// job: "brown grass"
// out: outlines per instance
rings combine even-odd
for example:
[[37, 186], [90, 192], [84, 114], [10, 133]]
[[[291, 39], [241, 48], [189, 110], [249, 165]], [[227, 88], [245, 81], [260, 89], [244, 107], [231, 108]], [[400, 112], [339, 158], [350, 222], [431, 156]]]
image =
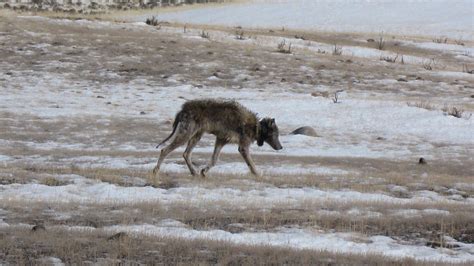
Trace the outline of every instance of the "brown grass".
[[49, 186], [63, 186], [68, 184], [68, 182], [61, 180], [58, 179], [53, 177], [47, 177], [40, 180], [40, 182], [41, 184]]
[[407, 102], [407, 106], [414, 107], [415, 107], [432, 111], [439, 108], [434, 105], [433, 105], [428, 102], [425, 102], [421, 101], [419, 102]]
[[10, 264], [37, 264], [43, 262], [45, 257], [55, 257], [67, 264], [97, 263], [106, 264], [128, 264], [133, 263], [148, 264], [181, 265], [185, 264], [202, 265], [214, 264], [237, 265], [330, 265], [334, 264], [351, 265], [383, 264], [398, 265], [438, 265], [434, 263], [425, 263], [408, 259], [395, 260], [381, 255], [369, 254], [358, 255], [342, 254], [323, 251], [297, 250], [266, 246], [237, 245], [222, 241], [200, 240], [188, 240], [176, 238], [170, 238], [135, 236], [126, 234], [121, 237], [111, 238], [112, 234], [101, 230], [76, 230], [72, 231], [60, 228], [50, 229], [44, 231], [32, 232], [28, 229], [16, 228], [0, 231], [0, 252], [2, 258], [0, 262]]

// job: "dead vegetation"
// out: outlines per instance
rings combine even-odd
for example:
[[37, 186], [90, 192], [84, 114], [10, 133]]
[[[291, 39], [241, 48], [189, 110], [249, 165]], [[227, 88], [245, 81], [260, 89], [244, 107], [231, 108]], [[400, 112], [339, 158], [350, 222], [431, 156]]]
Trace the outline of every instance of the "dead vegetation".
[[335, 43], [332, 51], [332, 55], [337, 56], [343, 55], [342, 54], [342, 47], [340, 47], [336, 44]]
[[438, 109], [437, 107], [433, 105], [428, 102], [421, 101], [419, 102], [407, 102], [407, 106], [421, 108], [421, 109], [430, 110], [430, 111]]
[[286, 54], [290, 54], [292, 53], [291, 48], [291, 44], [292, 46], [291, 42], [289, 45], [287, 45], [285, 40], [281, 41], [277, 46], [277, 52]]
[[460, 107], [444, 105], [442, 108], [440, 108], [427, 102], [420, 101], [422, 102], [407, 102], [407, 105], [411, 107], [415, 107], [432, 111], [434, 110], [438, 110], [438, 109], [442, 111], [444, 115], [447, 115], [452, 116], [458, 118], [462, 118], [469, 119], [473, 115], [471, 114], [467, 115], [467, 114], [464, 109]]
[[385, 56], [381, 55], [380, 58], [381, 61], [385, 61], [391, 63], [395, 63], [399, 55], [397, 54], [394, 56]]
[[245, 32], [241, 29], [239, 30], [237, 30], [235, 34], [236, 36], [235, 38], [238, 40], [244, 40], [246, 39], [245, 34]]
[[210, 39], [210, 35], [208, 31], [207, 33], [205, 30], [202, 30], [200, 34], [200, 37], [206, 39]]
[[[456, 250], [444, 241], [443, 236], [451, 236], [466, 243], [472, 243], [472, 206], [463, 203], [463, 199], [472, 197], [474, 191], [459, 190], [454, 184], [467, 182], [473, 173], [464, 160], [458, 163], [451, 160], [430, 160], [427, 165], [418, 165], [413, 157], [404, 161], [376, 160], [364, 158], [296, 157], [255, 155], [256, 163], [299, 164], [304, 167], [326, 166], [351, 172], [343, 175], [308, 174], [290, 178], [284, 175], [266, 176], [259, 180], [247, 175], [211, 175], [207, 180], [195, 180], [184, 174], [166, 174], [159, 188], [170, 190], [185, 186], [201, 186], [208, 189], [231, 187], [245, 191], [255, 189], [255, 185], [283, 188], [315, 188], [323, 190], [349, 190], [380, 193], [404, 199], [413, 197], [420, 191], [431, 191], [443, 196], [458, 196], [459, 202], [431, 202], [401, 205], [378, 202], [363, 202], [305, 201], [297, 205], [285, 204], [263, 210], [250, 204], [246, 210], [221, 200], [199, 207], [190, 202], [168, 206], [158, 202], [94, 204], [66, 205], [25, 201], [1, 202], [0, 208], [7, 213], [1, 219], [13, 226], [7, 230], [0, 228], [0, 264], [41, 264], [41, 257], [56, 257], [68, 264], [98, 263], [107, 264], [157, 263], [170, 264], [342, 264], [424, 264], [410, 260], [393, 261], [389, 258], [372, 254], [349, 255], [312, 251], [301, 251], [271, 247], [234, 245], [224, 242], [201, 240], [165, 239], [106, 230], [106, 227], [120, 224], [129, 225], [145, 223], [154, 224], [163, 219], [175, 219], [197, 230], [219, 229], [234, 233], [256, 230], [277, 230], [281, 227], [301, 226], [325, 232], [354, 232], [362, 235], [357, 241], [366, 241], [370, 235], [387, 235], [401, 242], [406, 241], [435, 248], [443, 247]], [[236, 69], [253, 69], [249, 80], [255, 80], [264, 90], [266, 84], [281, 79], [296, 87], [300, 80], [341, 88], [340, 80], [347, 81], [341, 72], [358, 78], [370, 93], [380, 89], [370, 84], [369, 79], [395, 78], [409, 70], [396, 70], [400, 65], [385, 64], [389, 70], [360, 64], [344, 64], [342, 72], [338, 57], [320, 56], [292, 60], [293, 56], [279, 56], [269, 49], [224, 46], [214, 42], [188, 43], [162, 31], [158, 34], [127, 32], [89, 29], [89, 34], [82, 34], [83, 28], [62, 28], [65, 26], [48, 26], [40, 30], [49, 33], [66, 32], [71, 36], [63, 39], [58, 33], [55, 47], [74, 45], [80, 50], [92, 44], [103, 55], [100, 59], [112, 73], [119, 73], [120, 79], [101, 80], [95, 73], [101, 70], [91, 65], [78, 66], [76, 81], [91, 78], [100, 83], [128, 82], [137, 76], [157, 77], [152, 82], [159, 85], [166, 84], [166, 78], [176, 73], [201, 86], [220, 86], [216, 83], [207, 83], [208, 71], [182, 65], [190, 59], [196, 60], [196, 64], [225, 59], [227, 63], [221, 66], [223, 72], [231, 73]], [[104, 125], [97, 122], [98, 117], [89, 117], [49, 120], [22, 115], [19, 122], [17, 114], [3, 112], [0, 127], [0, 138], [16, 145], [0, 147], [0, 151], [15, 160], [0, 163], [0, 180], [4, 185], [13, 184], [38, 183], [50, 186], [73, 184], [73, 180], [63, 179], [62, 175], [78, 175], [94, 182], [106, 182], [124, 187], [145, 187], [149, 170], [132, 167], [123, 169], [85, 166], [73, 162], [80, 156], [123, 158], [136, 157], [144, 164], [156, 160], [157, 151], [119, 150], [114, 142], [125, 143], [131, 139], [140, 147], [152, 147], [167, 127], [156, 122], [149, 123], [139, 115], [135, 120], [116, 117]], [[140, 59], [140, 64], [123, 63], [119, 70], [107, 59], [130, 51], [129, 47], [94, 42], [97, 36], [115, 36], [112, 43], [135, 43], [132, 54]], [[87, 148], [70, 149], [59, 147], [48, 149], [35, 148], [24, 143], [43, 144], [55, 139], [59, 136], [71, 143], [83, 143]], [[46, 58], [54, 54], [26, 58], [11, 57], [12, 52], [6, 49], [2, 55], [6, 62], [23, 64], [32, 58], [43, 64], [49, 60], [71, 59], [71, 55], [60, 54], [59, 58]], [[312, 65], [318, 71], [309, 78], [300, 70], [301, 65]], [[93, 94], [90, 99], [116, 103], [106, 94], [101, 94], [102, 99]], [[412, 217], [392, 214], [414, 209], [419, 215]], [[311, 93], [316, 97], [336, 98], [329, 91]], [[431, 97], [422, 102], [414, 103], [415, 107], [429, 109]], [[70, 231], [71, 226], [85, 226], [97, 229], [90, 231]], [[21, 43], [17, 35], [10, 35], [4, 47], [10, 47], [12, 41]], [[227, 154], [222, 158], [224, 162], [238, 161], [237, 155]], [[425, 213], [426, 208], [445, 211], [447, 215]], [[161, 66], [157, 66], [156, 61], [149, 60], [159, 50]], [[31, 226], [44, 223], [44, 230], [31, 231]], [[20, 23], [16, 24], [35, 33], [37, 28]], [[48, 42], [31, 36], [27, 41]], [[22, 223], [32, 225], [26, 228], [14, 227]], [[397, 185], [406, 189], [393, 190], [390, 185]], [[241, 85], [228, 79], [228, 86]], [[173, 160], [181, 160], [181, 154], [174, 154]], [[92, 61], [89, 56], [82, 52], [85, 61]], [[282, 67], [281, 58], [290, 59]], [[254, 68], [256, 62], [260, 63], [266, 67]], [[342, 48], [335, 44], [335, 50], [342, 52]], [[83, 76], [84, 70], [95, 74]], [[308, 97], [311, 91], [302, 90]], [[200, 158], [206, 154], [195, 153]], [[43, 161], [29, 156], [39, 156]], [[421, 87], [418, 92], [429, 87]], [[244, 61], [240, 58], [253, 58]]]
[[463, 64], [462, 71], [462, 72], [470, 74], [474, 74], [474, 68], [470, 68], [467, 64]]
[[425, 70], [429, 70], [429, 71], [433, 70], [434, 67], [436, 63], [434, 58], [432, 58], [428, 60], [424, 60], [422, 64], [422, 65]]
[[147, 18], [145, 22], [146, 24], [151, 26], [155, 26], [155, 27], [159, 25], [159, 23], [158, 19], [154, 16], [150, 17], [152, 18]]
[[383, 32], [379, 35], [379, 37], [375, 43], [376, 43], [376, 46], [378, 50], [384, 50], [385, 46], [385, 41], [384, 37]]
[[52, 264], [48, 257], [54, 257], [60, 259], [63, 263], [70, 264], [96, 263], [103, 264], [131, 264], [135, 263], [146, 264], [183, 265], [187, 264], [258, 265], [279, 265], [283, 264], [302, 265], [327, 264], [332, 263], [357, 265], [378, 264], [389, 263], [393, 265], [436, 265], [436, 263], [423, 263], [408, 259], [395, 260], [384, 256], [372, 254], [356, 255], [342, 255], [324, 251], [294, 250], [286, 248], [258, 246], [236, 245], [222, 241], [202, 240], [187, 240], [176, 238], [171, 238], [136, 236], [132, 235], [108, 240], [112, 234], [102, 230], [82, 230], [72, 231], [61, 228], [39, 232], [32, 234], [29, 230], [21, 229], [14, 229], [1, 232], [0, 245], [0, 254], [2, 254], [2, 263], [13, 264]]
[[441, 43], [439, 44], [444, 43], [444, 44], [448, 43], [448, 39], [447, 37], [439, 36], [440, 37], [436, 37], [431, 40], [435, 43]]
[[58, 179], [53, 177], [47, 177], [43, 179], [42, 179], [40, 183], [44, 185], [51, 186], [63, 186], [68, 184], [68, 182], [61, 180]]
[[449, 106], [445, 105], [441, 110], [442, 110], [444, 114], [458, 118], [463, 118], [470, 119], [472, 115], [473, 114], [467, 114], [464, 109], [454, 106]]

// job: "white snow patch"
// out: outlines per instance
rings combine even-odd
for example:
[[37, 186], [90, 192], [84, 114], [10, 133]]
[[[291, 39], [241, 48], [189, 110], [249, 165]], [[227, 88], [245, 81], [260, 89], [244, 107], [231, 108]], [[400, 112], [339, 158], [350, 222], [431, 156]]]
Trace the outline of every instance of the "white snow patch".
[[[158, 226], [147, 224], [141, 225], [119, 225], [105, 228], [113, 232], [127, 232], [132, 234], [162, 237], [169, 237], [189, 239], [200, 239], [220, 241], [224, 241], [236, 244], [255, 245], [260, 245], [291, 248], [334, 252], [348, 254], [378, 254], [400, 259], [405, 258], [411, 258], [422, 261], [435, 262], [465, 262], [474, 261], [474, 256], [468, 252], [464, 251], [456, 251], [441, 249], [434, 249], [424, 246], [407, 245], [401, 244], [389, 237], [383, 236], [377, 236], [365, 237], [365, 241], [358, 241], [354, 242], [350, 239], [360, 239], [359, 235], [351, 233], [321, 233], [320, 231], [309, 228], [305, 229], [293, 228], [282, 228], [274, 232], [246, 232], [235, 234], [221, 230], [198, 231], [182, 226]], [[465, 244], [471, 250], [474, 244]]]
[[435, 193], [424, 196], [420, 196], [409, 199], [398, 198], [379, 193], [364, 193], [348, 190], [324, 190], [313, 188], [280, 188], [266, 187], [257, 189], [245, 190], [229, 188], [205, 188], [196, 186], [190, 187], [176, 187], [168, 190], [150, 187], [124, 187], [79, 177], [77, 177], [72, 184], [61, 186], [49, 186], [38, 184], [18, 184], [0, 185], [0, 200], [4, 201], [17, 200], [37, 202], [47, 202], [51, 203], [60, 202], [91, 203], [124, 203], [157, 202], [161, 204], [186, 203], [195, 206], [213, 204], [218, 205], [224, 203], [240, 208], [255, 207], [270, 208], [274, 206], [297, 206], [314, 202], [326, 201], [343, 202], [368, 202], [379, 203], [383, 202], [400, 205], [427, 202], [450, 202], [460, 204], [472, 204], [474, 199], [468, 198], [464, 202], [454, 201]]
[[[276, 0], [272, 1], [261, 0], [241, 4], [202, 8], [183, 11], [164, 13], [159, 15], [161, 20], [201, 24], [206, 24], [251, 27], [282, 28], [280, 27], [301, 29], [346, 32], [360, 32], [387, 33], [421, 35], [427, 35], [431, 37], [444, 36], [456, 39], [462, 37], [469, 41], [473, 38], [472, 29], [472, 0], [461, 0], [454, 3], [447, 1], [411, 1], [407, 0], [395, 1], [362, 1], [342, 0], [336, 1]], [[144, 21], [146, 17], [138, 16], [135, 21]]]

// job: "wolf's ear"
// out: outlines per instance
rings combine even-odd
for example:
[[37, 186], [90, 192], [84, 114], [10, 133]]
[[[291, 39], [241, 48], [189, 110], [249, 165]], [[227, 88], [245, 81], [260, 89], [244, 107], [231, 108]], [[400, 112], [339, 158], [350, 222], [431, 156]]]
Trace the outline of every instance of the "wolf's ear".
[[270, 121], [270, 125], [273, 125], [275, 123], [275, 119], [273, 117]]

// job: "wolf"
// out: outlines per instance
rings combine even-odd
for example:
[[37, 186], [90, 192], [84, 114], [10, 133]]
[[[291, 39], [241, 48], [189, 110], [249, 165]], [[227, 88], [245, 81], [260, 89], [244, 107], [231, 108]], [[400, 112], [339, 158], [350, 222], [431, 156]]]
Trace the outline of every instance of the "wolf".
[[202, 100], [191, 100], [184, 103], [180, 111], [176, 114], [171, 134], [158, 145], [157, 149], [174, 135], [175, 136], [172, 142], [161, 150], [161, 153], [156, 165], [153, 170], [153, 176], [157, 177], [162, 163], [169, 153], [187, 142], [187, 146], [183, 154], [184, 159], [188, 168], [193, 176], [198, 175], [191, 161], [191, 153], [193, 149], [199, 141], [204, 133], [212, 134], [216, 136], [216, 140], [213, 154], [211, 160], [205, 167], [201, 169], [200, 173], [204, 178], [208, 171], [215, 165], [218, 160], [221, 149], [228, 143], [233, 143], [238, 144], [238, 149], [253, 175], [259, 176], [254, 163], [249, 152], [250, 145], [256, 140], [259, 147], [266, 143], [276, 150], [281, 150], [282, 146], [279, 140], [279, 131], [274, 118], [264, 118], [259, 120], [256, 114], [235, 101], [227, 100], [201, 99]]

